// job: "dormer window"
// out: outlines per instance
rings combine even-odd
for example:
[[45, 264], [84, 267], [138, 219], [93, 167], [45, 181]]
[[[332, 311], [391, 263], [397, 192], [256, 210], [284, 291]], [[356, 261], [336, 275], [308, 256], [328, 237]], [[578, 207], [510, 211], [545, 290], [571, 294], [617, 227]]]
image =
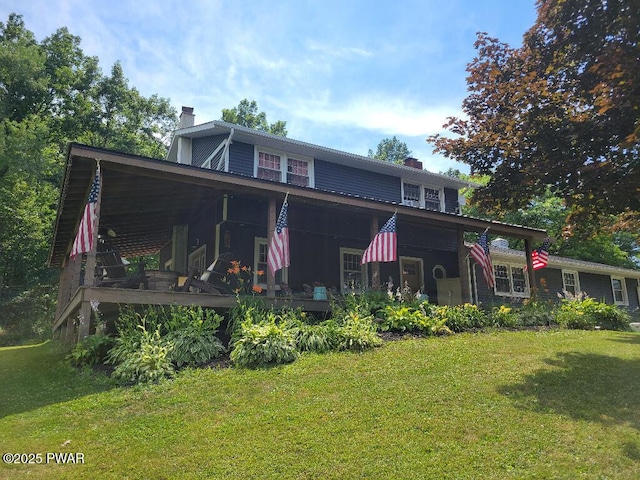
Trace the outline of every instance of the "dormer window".
[[256, 178], [306, 187], [313, 187], [313, 158], [281, 152], [273, 151], [256, 147], [256, 157], [254, 174]]
[[403, 181], [402, 188], [403, 204], [406, 205], [429, 210], [444, 211], [444, 193], [443, 188], [431, 185], [420, 184], [407, 181]]

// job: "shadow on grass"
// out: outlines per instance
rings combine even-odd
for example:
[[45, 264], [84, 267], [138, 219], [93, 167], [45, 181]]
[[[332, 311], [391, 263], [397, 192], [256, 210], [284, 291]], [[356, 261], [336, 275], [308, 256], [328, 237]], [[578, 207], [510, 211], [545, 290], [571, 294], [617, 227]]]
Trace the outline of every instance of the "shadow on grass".
[[610, 341], [624, 343], [635, 344], [639, 344], [640, 346], [640, 334], [638, 333], [625, 333], [610, 339], [608, 340]]
[[640, 360], [627, 360], [604, 355], [577, 353], [565, 353], [545, 361], [553, 368], [541, 370], [526, 377], [523, 382], [502, 387], [499, 392], [510, 397], [522, 407], [545, 413], [556, 413], [576, 419], [607, 424], [625, 424], [640, 430]]
[[114, 382], [107, 377], [89, 372], [81, 372], [69, 366], [65, 360], [66, 348], [57, 342], [49, 341], [42, 344], [0, 348], [0, 377], [2, 384], [0, 391], [0, 418], [13, 414], [21, 413], [49, 405], [64, 402], [90, 394], [107, 390], [114, 387]]

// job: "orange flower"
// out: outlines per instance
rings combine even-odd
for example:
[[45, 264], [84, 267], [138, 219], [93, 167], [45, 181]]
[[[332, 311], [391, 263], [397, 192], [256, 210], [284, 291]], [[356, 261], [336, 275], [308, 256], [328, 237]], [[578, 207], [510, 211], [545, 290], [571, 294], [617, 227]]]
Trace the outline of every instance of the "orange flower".
[[232, 274], [234, 273], [234, 269], [233, 268], [229, 268], [227, 271], [228, 274]]
[[252, 290], [255, 293], [261, 294], [263, 290], [261, 286], [257, 285], [253, 285]]
[[264, 271], [262, 270], [257, 270], [256, 273], [259, 277], [260, 276], [264, 275]]
[[241, 270], [244, 272], [246, 272], [248, 269], [248, 267], [246, 266], [242, 266]]

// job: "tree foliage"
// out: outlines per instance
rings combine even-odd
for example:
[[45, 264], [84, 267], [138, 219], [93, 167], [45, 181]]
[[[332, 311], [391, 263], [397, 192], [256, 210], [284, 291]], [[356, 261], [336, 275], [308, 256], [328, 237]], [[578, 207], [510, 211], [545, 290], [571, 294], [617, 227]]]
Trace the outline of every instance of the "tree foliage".
[[445, 126], [458, 137], [450, 139], [436, 134], [428, 139], [435, 147], [435, 151], [470, 165], [474, 173], [491, 174], [491, 180], [487, 186], [478, 190], [475, 197], [487, 211], [513, 211], [527, 206], [528, 202], [549, 190], [563, 198], [570, 213], [575, 230], [597, 231], [610, 215], [624, 214], [631, 219], [640, 209], [640, 82], [640, 2], [626, 0], [539, 0], [537, 21], [526, 34], [521, 48], [513, 48], [481, 32], [475, 44], [478, 54], [467, 67], [469, 96], [462, 102], [466, 119], [450, 118]]
[[402, 164], [406, 158], [411, 157], [411, 152], [405, 142], [402, 142], [394, 136], [391, 138], [385, 138], [379, 143], [375, 152], [369, 148], [368, 155], [369, 157], [392, 163]]
[[286, 121], [279, 120], [273, 123], [269, 124], [265, 112], [258, 112], [257, 102], [254, 100], [250, 101], [246, 98], [241, 100], [238, 106], [230, 109], [222, 109], [222, 115], [221, 119], [226, 122], [235, 124], [285, 137], [287, 136]]
[[115, 63], [108, 77], [102, 74], [96, 57], [86, 56], [80, 46], [81, 40], [62, 27], [39, 43], [26, 27], [21, 15], [11, 14], [5, 24], [0, 21], [0, 286], [18, 286], [25, 288], [49, 280], [52, 274], [46, 266], [67, 146], [71, 140], [95, 146], [159, 158], [166, 156], [166, 141], [177, 123], [177, 115], [167, 100], [154, 95], [146, 98], [129, 86], [119, 63]]

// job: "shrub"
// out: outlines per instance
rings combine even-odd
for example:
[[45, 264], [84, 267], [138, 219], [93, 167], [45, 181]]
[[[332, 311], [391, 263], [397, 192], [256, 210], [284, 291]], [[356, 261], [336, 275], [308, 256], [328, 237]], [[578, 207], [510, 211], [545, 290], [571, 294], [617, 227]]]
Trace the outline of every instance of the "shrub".
[[339, 338], [338, 347], [343, 350], [362, 351], [378, 346], [382, 344], [381, 338], [377, 334], [372, 315], [365, 316], [355, 311], [347, 313], [342, 320], [342, 324], [338, 329], [338, 336]]
[[292, 328], [292, 332], [296, 340], [297, 349], [301, 352], [310, 352], [323, 353], [337, 349], [340, 343], [340, 335], [338, 325], [333, 321], [326, 321], [321, 324], [315, 325], [308, 325], [301, 322], [299, 325]]
[[199, 306], [184, 307], [180, 306], [173, 306], [170, 311], [170, 316], [166, 327], [169, 333], [165, 337], [172, 346], [169, 355], [170, 360], [178, 367], [186, 365], [192, 366], [203, 364], [225, 352], [225, 348], [220, 340], [216, 335], [223, 318], [211, 310], [204, 310]]
[[510, 307], [504, 305], [500, 305], [502, 306], [493, 309], [490, 316], [491, 320], [490, 322], [495, 326], [499, 327], [503, 327], [512, 328], [517, 326], [520, 321], [520, 317], [516, 310]]
[[444, 318], [447, 327], [454, 332], [459, 332], [483, 328], [489, 325], [489, 319], [486, 313], [475, 305], [471, 304], [465, 304], [454, 306], [439, 306], [435, 308], [433, 313], [436, 318]]
[[78, 342], [66, 358], [74, 365], [79, 367], [96, 365], [104, 363], [107, 359], [108, 351], [114, 346], [115, 342], [113, 338], [102, 333], [91, 335]]
[[51, 335], [52, 321], [55, 315], [57, 284], [39, 284], [8, 299], [5, 290], [0, 301], [0, 342], [0, 346], [19, 344], [29, 340], [48, 339]]
[[113, 373], [113, 377], [127, 383], [144, 383], [157, 382], [163, 378], [172, 376], [174, 372], [173, 367], [169, 359], [169, 354], [172, 348], [172, 344], [161, 337], [159, 328], [157, 328], [151, 333], [146, 330], [141, 326], [142, 333], [140, 340], [139, 347], [122, 355], [122, 360], [116, 367]]
[[386, 305], [381, 311], [383, 320], [380, 326], [380, 331], [396, 331], [400, 332], [420, 330], [424, 322], [425, 315], [419, 310], [408, 304], [401, 303], [399, 304]]
[[598, 326], [602, 328], [617, 330], [625, 330], [629, 328], [630, 317], [628, 313], [615, 306], [599, 302], [585, 295], [580, 295], [563, 299], [556, 311], [556, 317], [560, 326], [573, 329], [592, 329]]
[[555, 324], [556, 320], [555, 316], [556, 306], [551, 303], [537, 300], [528, 300], [530, 301], [525, 301], [517, 313], [519, 317], [518, 324], [522, 326], [549, 326]]
[[289, 363], [295, 360], [299, 354], [296, 348], [296, 340], [291, 329], [286, 329], [284, 325], [271, 321], [266, 321], [256, 324], [246, 321], [241, 324], [231, 354], [231, 359], [236, 366], [254, 368], [277, 364]]

